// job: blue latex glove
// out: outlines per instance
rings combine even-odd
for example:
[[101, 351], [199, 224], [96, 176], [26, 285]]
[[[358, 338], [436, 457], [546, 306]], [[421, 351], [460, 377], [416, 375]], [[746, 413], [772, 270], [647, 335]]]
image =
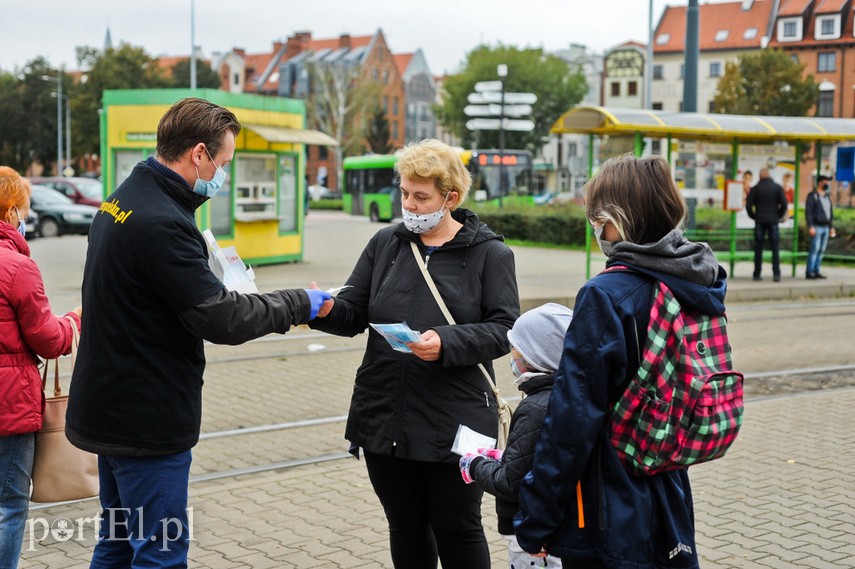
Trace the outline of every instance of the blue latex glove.
[[311, 307], [309, 320], [314, 319], [324, 302], [331, 299], [330, 293], [324, 290], [318, 289], [304, 289], [310, 299]]

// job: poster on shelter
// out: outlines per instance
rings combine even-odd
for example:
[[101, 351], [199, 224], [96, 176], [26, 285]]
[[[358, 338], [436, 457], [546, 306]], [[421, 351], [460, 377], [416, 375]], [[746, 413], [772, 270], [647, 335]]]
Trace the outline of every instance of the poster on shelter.
[[[751, 171], [751, 186], [758, 184], [760, 170], [764, 168], [768, 169], [772, 179], [783, 187], [788, 203], [788, 214], [785, 221], [780, 224], [781, 228], [793, 229], [793, 220], [795, 192], [794, 188], [795, 156], [795, 145], [741, 145], [739, 149], [738, 170], [737, 180], [742, 180], [746, 172]], [[755, 224], [743, 207], [737, 214], [736, 221], [737, 228], [753, 228]], [[747, 191], [743, 197], [747, 199]]]

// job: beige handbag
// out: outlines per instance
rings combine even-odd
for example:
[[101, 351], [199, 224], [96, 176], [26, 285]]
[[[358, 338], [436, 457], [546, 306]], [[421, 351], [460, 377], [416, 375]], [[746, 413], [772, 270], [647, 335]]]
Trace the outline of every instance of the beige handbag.
[[[512, 413], [510, 406], [502, 396], [498, 386], [493, 380], [483, 364], [479, 363], [478, 366], [485, 378], [494, 395], [498, 408], [498, 427], [497, 448], [504, 449], [506, 445], [509, 432]], [[436, 301], [449, 324], [456, 324], [452, 316], [440, 294], [425, 264], [422, 260], [421, 255], [415, 242], [411, 241], [410, 244], [418, 265]]]
[[[82, 450], [72, 445], [65, 435], [65, 420], [68, 403], [68, 396], [63, 396], [59, 380], [58, 360], [49, 360], [45, 363], [42, 379], [43, 388], [45, 390], [49, 367], [53, 364], [54, 370], [54, 397], [45, 399], [42, 430], [35, 435], [35, 451], [32, 476], [32, 502], [59, 502], [93, 497], [99, 494], [98, 464], [97, 455]], [[72, 368], [73, 368], [79, 343], [79, 334], [76, 323], [72, 320], [73, 339], [72, 344]]]

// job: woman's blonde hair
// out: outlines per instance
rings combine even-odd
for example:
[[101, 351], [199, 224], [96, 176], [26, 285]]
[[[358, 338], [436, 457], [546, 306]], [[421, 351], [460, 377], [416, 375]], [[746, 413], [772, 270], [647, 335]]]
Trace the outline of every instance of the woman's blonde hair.
[[614, 225], [622, 240], [634, 243], [650, 243], [658, 241], [673, 229], [682, 227], [687, 214], [686, 203], [672, 178], [668, 163], [660, 156], [636, 158], [631, 153], [606, 160], [599, 172], [586, 185], [586, 215], [590, 221], [610, 222]]
[[471, 175], [463, 163], [459, 152], [448, 145], [436, 139], [426, 139], [421, 141], [408, 144], [398, 152], [398, 159], [394, 169], [400, 176], [419, 181], [431, 181], [444, 198], [452, 191], [458, 192], [458, 200], [451, 209], [455, 209], [465, 200], [471, 185]]
[[29, 181], [18, 174], [18, 172], [11, 168], [6, 166], [0, 166], [0, 218], [4, 218], [10, 209], [23, 207], [31, 193]]

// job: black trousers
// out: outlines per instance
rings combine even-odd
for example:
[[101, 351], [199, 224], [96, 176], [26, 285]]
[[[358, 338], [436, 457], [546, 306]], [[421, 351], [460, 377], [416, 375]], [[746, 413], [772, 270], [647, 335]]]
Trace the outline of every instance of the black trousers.
[[773, 275], [779, 277], [781, 273], [780, 268], [780, 255], [779, 253], [780, 239], [779, 227], [777, 222], [773, 223], [756, 223], [754, 231], [754, 277], [761, 277], [764, 237], [768, 235], [772, 256]]
[[394, 565], [397, 569], [437, 569], [437, 559], [441, 560], [443, 569], [490, 569], [489, 550], [481, 519], [481, 500], [483, 493], [476, 484], [466, 485], [462, 480], [458, 466], [451, 464], [415, 461], [364, 452], [365, 460], [372, 485], [384, 509], [389, 524], [391, 552]]

